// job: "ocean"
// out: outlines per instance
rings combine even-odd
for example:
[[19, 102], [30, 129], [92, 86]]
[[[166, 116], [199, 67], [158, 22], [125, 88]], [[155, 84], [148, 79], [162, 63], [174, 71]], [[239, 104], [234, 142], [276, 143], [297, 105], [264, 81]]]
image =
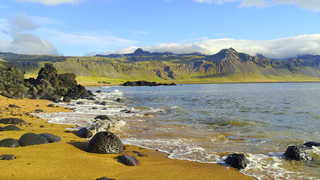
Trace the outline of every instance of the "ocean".
[[[81, 127], [90, 125], [95, 116], [105, 114], [117, 120], [118, 132], [124, 143], [157, 150], [168, 153], [169, 158], [196, 161], [206, 163], [217, 163], [224, 165], [224, 159], [226, 155], [234, 152], [245, 153], [250, 161], [249, 166], [240, 172], [261, 179], [320, 179], [320, 174], [319, 170], [320, 162], [317, 158], [313, 161], [305, 162], [287, 161], [282, 156], [288, 145], [301, 144], [307, 141], [320, 141], [320, 113], [319, 109], [320, 103], [320, 83], [258, 83], [254, 84], [213, 84], [146, 87], [122, 87], [118, 86], [108, 87], [90, 87], [91, 91], [102, 90], [98, 93], [95, 101], [85, 100], [79, 100], [60, 104], [67, 107], [73, 108], [75, 112], [67, 113], [42, 114], [38, 116], [48, 119], [51, 123], [75, 124]], [[320, 154], [320, 149], [314, 148], [314, 155]], [[101, 101], [106, 102], [101, 105]]]

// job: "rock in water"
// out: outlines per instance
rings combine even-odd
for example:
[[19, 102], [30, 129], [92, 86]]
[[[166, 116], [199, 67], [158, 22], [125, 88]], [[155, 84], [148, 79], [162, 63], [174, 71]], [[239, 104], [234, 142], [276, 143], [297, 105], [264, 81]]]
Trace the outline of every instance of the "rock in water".
[[246, 168], [249, 162], [249, 161], [245, 156], [244, 154], [231, 154], [230, 156], [229, 154], [225, 161], [226, 163], [227, 164], [234, 168], [239, 169], [239, 170], [242, 169]]
[[88, 151], [93, 153], [110, 154], [115, 154], [122, 153], [124, 149], [123, 145], [121, 141], [117, 136], [110, 132], [106, 132], [100, 132], [95, 135], [89, 142], [88, 147]]
[[310, 148], [306, 146], [302, 145], [299, 145], [295, 146], [289, 146], [284, 154], [285, 158], [289, 160], [293, 160], [302, 161], [312, 160], [312, 158], [308, 152], [306, 151], [309, 150], [310, 150]]
[[47, 139], [48, 142], [51, 143], [57, 142], [61, 141], [61, 138], [58, 136], [52, 134], [46, 133], [41, 133], [43, 134], [38, 134], [41, 136]]
[[13, 160], [17, 158], [13, 155], [9, 154], [3, 154], [5, 155], [0, 155], [0, 160]]
[[100, 116], [96, 116], [95, 119], [96, 120], [110, 120], [110, 118], [106, 115], [98, 115]]
[[135, 157], [126, 155], [121, 156], [117, 157], [118, 161], [122, 163], [123, 164], [127, 165], [128, 166], [136, 166], [140, 163], [139, 162]]
[[76, 135], [82, 138], [89, 138], [93, 136], [92, 132], [86, 128], [82, 128], [76, 132]]
[[0, 119], [0, 124], [7, 124], [22, 125], [27, 123], [23, 120], [18, 118], [2, 118], [4, 119]]
[[21, 129], [13, 125], [8, 125], [10, 126], [0, 127], [0, 131], [20, 131]]
[[319, 142], [315, 142], [311, 141], [310, 142], [306, 142], [304, 145], [304, 146], [311, 147], [316, 147], [320, 146], [320, 143]]
[[4, 139], [0, 141], [0, 147], [2, 147], [15, 148], [20, 146], [19, 141], [15, 139], [7, 138], [9, 139]]
[[23, 135], [22, 135], [19, 140], [20, 145], [23, 146], [37, 145], [42, 144], [47, 144], [48, 142], [47, 138], [44, 137], [40, 135], [32, 133], [27, 133]]
[[141, 81], [132, 81], [134, 82], [129, 81], [124, 83], [123, 82], [122, 86], [174, 86], [177, 84], [173, 83], [159, 83], [155, 82]]

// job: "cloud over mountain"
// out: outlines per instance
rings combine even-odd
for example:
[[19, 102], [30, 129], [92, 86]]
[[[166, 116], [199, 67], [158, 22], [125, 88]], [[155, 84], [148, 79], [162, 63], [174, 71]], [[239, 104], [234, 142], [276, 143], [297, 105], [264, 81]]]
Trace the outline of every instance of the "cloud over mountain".
[[[238, 51], [247, 53], [253, 55], [262, 54], [268, 57], [276, 58], [280, 58], [293, 57], [299, 55], [307, 54], [311, 54], [320, 55], [320, 34], [311, 34], [309, 35], [303, 35], [291, 37], [277, 39], [271, 40], [241, 40], [228, 38], [220, 39], [207, 39], [192, 43], [167, 43], [151, 46], [143, 47], [144, 49], [155, 52], [166, 52], [185, 53], [200, 52], [206, 54], [212, 54], [216, 53], [222, 49], [228, 48], [232, 47]], [[128, 47], [130, 48], [123, 49], [117, 52], [124, 53], [129, 53], [134, 51], [138, 47]]]

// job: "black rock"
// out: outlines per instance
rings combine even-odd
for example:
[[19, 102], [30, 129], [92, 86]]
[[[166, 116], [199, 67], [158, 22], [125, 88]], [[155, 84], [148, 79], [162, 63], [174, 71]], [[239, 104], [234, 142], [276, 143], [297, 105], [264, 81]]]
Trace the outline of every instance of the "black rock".
[[89, 141], [88, 146], [88, 151], [93, 153], [110, 154], [115, 154], [122, 153], [124, 149], [124, 147], [121, 141], [117, 136], [110, 132], [99, 132]]
[[100, 116], [96, 116], [95, 119], [96, 120], [110, 120], [110, 118], [106, 115], [98, 115]]
[[85, 103], [80, 101], [75, 104], [82, 105]]
[[104, 106], [107, 105], [107, 102], [103, 101], [105, 102], [101, 102], [100, 105]]
[[115, 179], [104, 177], [100, 177], [102, 178], [98, 178], [95, 180], [115, 180]]
[[5, 155], [0, 155], [0, 160], [13, 160], [17, 158], [13, 155], [9, 154], [3, 154]]
[[9, 126], [1, 127], [0, 126], [0, 131], [20, 131], [21, 129], [13, 125], [7, 125]]
[[43, 134], [38, 134], [41, 136], [46, 138], [49, 143], [52, 143], [61, 141], [61, 137], [51, 134], [47, 133], [41, 133]]
[[45, 112], [41, 109], [35, 109], [34, 112], [37, 113], [42, 113]]
[[155, 82], [141, 81], [132, 81], [134, 82], [129, 81], [124, 83], [123, 82], [122, 86], [174, 86], [177, 84], [173, 83], [159, 83]]
[[0, 141], [0, 147], [7, 147], [12, 148], [19, 147], [20, 145], [18, 140], [9, 138], [8, 139], [4, 139]]
[[76, 132], [76, 135], [82, 138], [89, 138], [93, 136], [93, 133], [89, 130], [86, 128], [82, 128]]
[[139, 162], [135, 157], [126, 155], [121, 155], [123, 156], [118, 156], [117, 158], [119, 162], [128, 166], [136, 166], [140, 163]]
[[21, 107], [14, 104], [9, 104], [8, 107], [11, 108], [21, 108]]
[[244, 154], [230, 154], [232, 155], [228, 155], [225, 161], [226, 163], [227, 164], [234, 168], [238, 169], [242, 169], [246, 168], [249, 162], [249, 161], [245, 156]]
[[0, 124], [7, 124], [22, 125], [27, 123], [24, 121], [24, 120], [16, 118], [2, 118], [4, 119], [0, 119]]
[[298, 145], [296, 146], [288, 146], [288, 147], [285, 153], [284, 152], [284, 157], [289, 160], [293, 160], [302, 161], [312, 160], [312, 158], [308, 152], [306, 151], [311, 149], [309, 147], [302, 145]]
[[57, 107], [53, 104], [50, 104], [46, 107], [51, 107], [52, 108]]
[[101, 93], [102, 91], [101, 90], [97, 90], [96, 93]]
[[37, 145], [41, 144], [45, 144], [49, 143], [47, 139], [47, 138], [44, 137], [40, 135], [32, 133], [27, 133], [23, 135], [22, 135], [19, 140], [19, 144], [22, 146]]
[[312, 146], [316, 147], [320, 146], [320, 143], [319, 142], [315, 142], [312, 141], [308, 142], [307, 142], [303, 145], [309, 147], [314, 147]]

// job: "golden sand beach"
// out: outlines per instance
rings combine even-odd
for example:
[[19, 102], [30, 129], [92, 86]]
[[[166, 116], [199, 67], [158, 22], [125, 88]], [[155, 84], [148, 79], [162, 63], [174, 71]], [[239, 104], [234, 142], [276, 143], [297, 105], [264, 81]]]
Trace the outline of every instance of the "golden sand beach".
[[[120, 163], [115, 158], [120, 155], [108, 155], [88, 153], [84, 150], [86, 145], [87, 140], [78, 137], [72, 133], [65, 132], [65, 129], [73, 126], [65, 125], [51, 124], [40, 118], [30, 115], [30, 113], [37, 109], [41, 109], [45, 112], [54, 112], [71, 111], [62, 107], [47, 107], [52, 102], [44, 100], [33, 100], [25, 99], [19, 100], [0, 97], [0, 118], [14, 117], [23, 119], [29, 124], [20, 127], [22, 131], [4, 131], [0, 132], [0, 139], [11, 138], [18, 138], [25, 133], [29, 132], [36, 133], [50, 133], [61, 137], [62, 141], [56, 143], [15, 148], [0, 148], [0, 154], [12, 154], [16, 156], [16, 160], [4, 161], [0, 161], [0, 180], [93, 180], [104, 176], [118, 180], [240, 180], [253, 179], [242, 174], [234, 169], [214, 164], [205, 164], [187, 161], [169, 159], [166, 154], [133, 146], [126, 146], [125, 154], [134, 156], [139, 160], [140, 164], [134, 167], [126, 166]], [[138, 151], [144, 154], [144, 157], [138, 157], [131, 151]], [[8, 104], [14, 104], [22, 108], [9, 108]]]

